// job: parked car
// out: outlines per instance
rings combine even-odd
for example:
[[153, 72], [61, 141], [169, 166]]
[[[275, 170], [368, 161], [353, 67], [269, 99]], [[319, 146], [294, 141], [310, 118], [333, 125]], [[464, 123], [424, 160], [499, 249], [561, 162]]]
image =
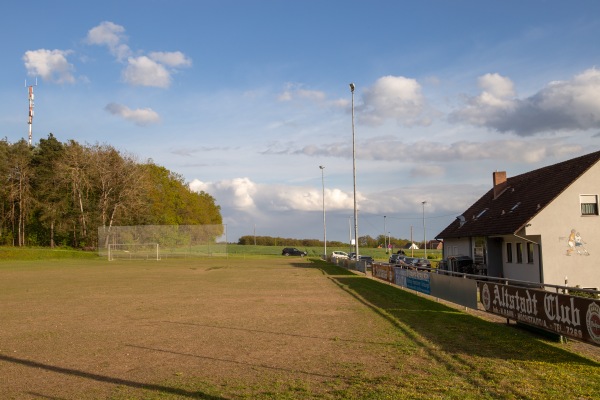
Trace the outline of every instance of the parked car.
[[420, 259], [416, 259], [416, 261], [414, 265], [421, 267], [424, 267], [431, 268], [431, 263], [429, 260], [422, 258], [418, 258]]
[[334, 259], [347, 259], [349, 258], [348, 253], [341, 251], [333, 251], [331, 255], [331, 258]]
[[398, 263], [406, 258], [406, 256], [402, 254], [398, 253], [394, 254], [392, 254], [389, 258], [389, 263], [392, 264], [398, 264]]
[[399, 260], [397, 263], [397, 264], [408, 267], [415, 267], [418, 259], [413, 257], [404, 257], [404, 259]]
[[360, 255], [359, 257], [359, 261], [365, 261], [367, 265], [372, 265], [374, 260], [373, 257], [365, 255]]
[[291, 248], [287, 247], [282, 250], [282, 255], [285, 256], [299, 256], [303, 257], [307, 255], [307, 252], [303, 251], [300, 250], [296, 248]]

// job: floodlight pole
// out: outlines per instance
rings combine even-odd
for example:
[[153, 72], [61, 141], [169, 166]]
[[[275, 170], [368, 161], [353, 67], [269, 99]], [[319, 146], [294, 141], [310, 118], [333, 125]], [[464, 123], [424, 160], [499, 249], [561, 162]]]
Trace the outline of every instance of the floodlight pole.
[[424, 254], [424, 258], [427, 259], [427, 244], [426, 239], [425, 220], [424, 215], [425, 211], [425, 207], [426, 201], [422, 201], [423, 213], [423, 224], [424, 242], [424, 246], [425, 250]]
[[387, 238], [386, 231], [386, 217], [384, 214], [384, 246], [386, 254], [388, 254]]
[[356, 159], [355, 136], [354, 109], [354, 94], [355, 86], [353, 82], [348, 85], [350, 86], [352, 102], [351, 104], [352, 110], [352, 144], [353, 166], [353, 184], [354, 206], [354, 228], [356, 261], [359, 261], [358, 229], [357, 197], [356, 192]]
[[327, 255], [326, 236], [326, 224], [325, 203], [325, 196], [324, 175], [324, 171], [325, 167], [323, 166], [318, 166], [321, 170], [322, 174], [322, 190], [323, 212], [323, 219], [324, 241], [324, 260], [327, 260]]

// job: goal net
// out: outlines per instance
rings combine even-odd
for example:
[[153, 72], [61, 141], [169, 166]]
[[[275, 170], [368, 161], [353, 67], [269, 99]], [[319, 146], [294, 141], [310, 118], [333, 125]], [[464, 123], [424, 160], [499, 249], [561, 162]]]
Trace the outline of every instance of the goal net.
[[130, 255], [129, 259], [140, 259], [146, 254], [153, 253], [152, 259], [227, 256], [227, 242], [226, 225], [136, 225], [134, 226], [123, 226], [101, 227], [98, 230], [99, 255], [114, 259], [118, 258], [125, 259]]
[[113, 261], [117, 259], [132, 260], [160, 260], [159, 244], [155, 243], [151, 243], [149, 244], [108, 244], [107, 250], [108, 252], [108, 260]]

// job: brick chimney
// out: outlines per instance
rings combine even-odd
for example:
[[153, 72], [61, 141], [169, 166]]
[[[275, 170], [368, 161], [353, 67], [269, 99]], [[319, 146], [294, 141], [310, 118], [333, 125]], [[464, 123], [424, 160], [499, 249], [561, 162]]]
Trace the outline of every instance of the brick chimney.
[[507, 187], [507, 184], [506, 171], [497, 171], [493, 172], [493, 199], [494, 199], [498, 198]]

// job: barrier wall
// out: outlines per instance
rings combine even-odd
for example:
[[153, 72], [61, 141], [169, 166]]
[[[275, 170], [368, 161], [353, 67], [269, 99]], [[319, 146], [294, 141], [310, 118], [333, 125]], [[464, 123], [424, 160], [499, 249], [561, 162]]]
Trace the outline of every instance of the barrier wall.
[[396, 285], [467, 307], [478, 310], [478, 295], [483, 307], [487, 312], [581, 341], [600, 346], [600, 298], [586, 298], [551, 292], [547, 290], [534, 288], [532, 282], [520, 282], [520, 286], [514, 284], [509, 285], [507, 280], [500, 282], [490, 282], [493, 278], [464, 274], [453, 276], [444, 271], [438, 274], [436, 270], [413, 269], [381, 263], [373, 263], [373, 277], [390, 282]]

